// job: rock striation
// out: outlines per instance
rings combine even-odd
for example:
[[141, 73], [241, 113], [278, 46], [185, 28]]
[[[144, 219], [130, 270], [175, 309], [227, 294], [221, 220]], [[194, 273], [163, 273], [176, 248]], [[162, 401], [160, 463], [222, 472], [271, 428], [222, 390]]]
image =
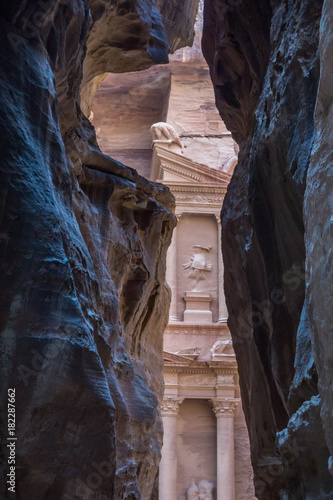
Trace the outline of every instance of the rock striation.
[[218, 1], [206, 0], [203, 45], [204, 54], [209, 64], [218, 108], [225, 123], [240, 146], [239, 162], [228, 190], [222, 212], [222, 231], [226, 297], [229, 314], [229, 324], [238, 361], [243, 404], [249, 431], [257, 497], [261, 499], [328, 499], [333, 495], [332, 460], [332, 349], [330, 340], [332, 335], [331, 202], [331, 154], [332, 74], [330, 68], [332, 56], [332, 1], [296, 1], [291, 2], [239, 0]]
[[[95, 78], [101, 78], [105, 72], [141, 69], [157, 62], [166, 62], [171, 34], [166, 31], [161, 15], [154, 3], [142, 0], [130, 1], [65, 0], [29, 2], [25, 0], [3, 1], [0, 7], [0, 122], [2, 126], [0, 171], [1, 211], [1, 305], [1, 409], [7, 409], [7, 389], [14, 388], [16, 401], [16, 499], [29, 499], [150, 499], [159, 462], [162, 432], [158, 403], [163, 391], [162, 333], [166, 324], [170, 294], [165, 282], [165, 258], [175, 221], [173, 213], [174, 199], [166, 187], [146, 181], [133, 170], [101, 153], [97, 145], [94, 129], [80, 108], [80, 91], [83, 84], [87, 104], [97, 86]], [[1, 418], [1, 498], [7, 498], [8, 444], [7, 412]]]
[[90, 108], [93, 96], [101, 82], [108, 73], [118, 73], [144, 70], [157, 63], [162, 64], [168, 63], [168, 53], [172, 52], [179, 48], [193, 43], [194, 35], [194, 24], [199, 0], [186, 0], [181, 2], [177, 0], [118, 0], [90, 0], [92, 23], [87, 40], [87, 52], [84, 61], [84, 74], [82, 84], [82, 99], [84, 112], [89, 116]]
[[[333, 131], [332, 127], [333, 109], [332, 90], [333, 80], [331, 68], [331, 63], [333, 55], [333, 34], [332, 30], [333, 10], [333, 2], [329, 0], [324, 1], [320, 25], [320, 41], [319, 45], [321, 65], [320, 70], [320, 76], [314, 120], [315, 126], [315, 138], [307, 178], [304, 206], [307, 283], [306, 295], [309, 306], [309, 318], [311, 329], [311, 337], [318, 374], [319, 381], [318, 385], [322, 403], [321, 408], [321, 417], [331, 458], [333, 454], [333, 418], [332, 395], [332, 342], [333, 314], [331, 293], [332, 285], [332, 241], [333, 237], [332, 224], [332, 152]], [[329, 462], [331, 472], [333, 472], [332, 458]]]

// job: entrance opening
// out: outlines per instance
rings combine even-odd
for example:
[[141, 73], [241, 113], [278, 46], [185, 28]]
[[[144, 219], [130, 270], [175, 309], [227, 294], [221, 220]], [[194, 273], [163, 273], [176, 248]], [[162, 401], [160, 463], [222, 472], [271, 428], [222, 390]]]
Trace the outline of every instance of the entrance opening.
[[187, 399], [180, 405], [177, 432], [177, 473], [178, 481], [177, 498], [180, 500], [187, 500], [186, 494], [192, 482], [198, 486], [202, 480], [214, 484], [213, 495], [214, 500], [216, 499], [216, 493], [215, 488], [217, 477], [217, 459], [216, 418], [211, 408], [206, 400], [194, 399]]

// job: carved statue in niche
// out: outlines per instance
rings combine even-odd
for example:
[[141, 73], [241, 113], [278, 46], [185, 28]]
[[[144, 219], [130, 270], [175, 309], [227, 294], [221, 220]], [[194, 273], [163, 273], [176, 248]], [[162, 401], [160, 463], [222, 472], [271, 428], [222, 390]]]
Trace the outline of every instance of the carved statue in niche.
[[212, 492], [214, 488], [214, 484], [209, 482], [209, 481], [203, 479], [199, 483], [197, 487], [195, 483], [192, 479], [191, 484], [187, 491], [187, 500], [213, 500], [213, 497]]
[[187, 491], [187, 500], [197, 500], [198, 498], [198, 488], [193, 480], [192, 480], [191, 484]]
[[183, 147], [178, 134], [174, 128], [174, 127], [164, 122], [157, 122], [151, 126], [150, 131], [153, 137], [153, 141], [157, 140], [162, 141], [169, 143], [169, 147], [173, 143], [179, 145], [181, 149]]
[[198, 289], [200, 288], [199, 282], [206, 279], [207, 273], [212, 270], [212, 265], [206, 262], [206, 257], [207, 253], [211, 250], [210, 246], [205, 247], [200, 245], [194, 245], [193, 248], [194, 250], [189, 262], [183, 264], [184, 269], [190, 269], [188, 277], [193, 280], [193, 284], [192, 291], [203, 291]]

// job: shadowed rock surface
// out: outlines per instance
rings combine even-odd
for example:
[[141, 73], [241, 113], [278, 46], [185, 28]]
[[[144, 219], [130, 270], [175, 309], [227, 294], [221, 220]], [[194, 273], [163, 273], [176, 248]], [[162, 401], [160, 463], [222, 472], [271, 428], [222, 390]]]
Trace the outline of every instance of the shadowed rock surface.
[[[165, 257], [175, 223], [173, 198], [166, 187], [146, 181], [133, 170], [102, 154], [97, 145], [93, 127], [80, 110], [80, 85], [105, 72], [141, 69], [157, 62], [166, 62], [171, 34], [166, 32], [159, 12], [152, 2], [142, 0], [117, 2], [70, 0], [32, 2], [5, 0], [0, 5], [0, 122], [2, 126], [0, 171], [1, 211], [1, 305], [1, 409], [7, 409], [7, 388], [16, 390], [16, 499], [61, 499], [150, 499], [159, 462], [162, 433], [158, 402], [163, 390], [162, 334], [167, 320], [169, 291], [165, 284]], [[7, 498], [7, 415], [5, 410], [1, 419], [1, 498]], [[91, 84], [84, 95], [89, 103], [95, 87]], [[88, 48], [84, 75], [82, 70], [87, 36]], [[120, 31], [110, 29], [116, 22]]]
[[[204, 54], [209, 64], [218, 107], [223, 119], [240, 146], [239, 162], [229, 187], [222, 212], [222, 230], [226, 296], [229, 314], [229, 322], [238, 363], [243, 403], [250, 435], [256, 492], [259, 499], [331, 499], [333, 494], [333, 479], [329, 471], [329, 458], [332, 453], [332, 305], [331, 154], [332, 74], [329, 68], [332, 62], [332, 2], [310, 1], [218, 1], [206, 0], [203, 44]], [[319, 36], [321, 55], [319, 59]]]
[[[315, 139], [307, 179], [304, 208], [306, 257], [307, 257], [307, 301], [309, 305], [309, 315], [314, 353], [318, 374], [320, 392], [322, 401], [321, 410], [321, 416], [331, 457], [333, 453], [333, 404], [332, 400], [333, 372], [332, 368], [333, 352], [332, 336], [333, 332], [332, 284], [333, 280], [332, 257], [333, 224], [332, 211], [333, 173], [332, 169], [333, 117], [333, 100], [332, 96], [333, 82], [332, 68], [333, 48], [333, 34], [332, 30], [333, 14], [333, 0], [325, 0], [323, 7], [320, 28], [320, 50], [321, 68], [315, 115]], [[333, 473], [333, 464], [330, 459], [331, 472]]]

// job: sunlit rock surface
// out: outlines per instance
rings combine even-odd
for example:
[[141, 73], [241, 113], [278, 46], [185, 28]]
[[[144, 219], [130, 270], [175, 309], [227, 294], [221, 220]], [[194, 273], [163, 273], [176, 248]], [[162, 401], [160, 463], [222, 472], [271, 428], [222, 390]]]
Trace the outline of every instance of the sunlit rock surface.
[[240, 145], [239, 162], [228, 190], [222, 213], [225, 289], [229, 315], [229, 323], [237, 356], [244, 409], [250, 434], [256, 492], [259, 499], [329, 499], [333, 493], [333, 479], [329, 471], [333, 447], [332, 432], [332, 254], [331, 204], [332, 122], [332, 2], [312, 1], [275, 2], [246, 0], [225, 2], [206, 0], [203, 42], [204, 54], [209, 64], [217, 102], [222, 118]]
[[129, 0], [90, 0], [91, 10], [92, 26], [87, 39], [87, 52], [84, 62], [84, 77], [82, 83], [82, 97], [84, 111], [88, 116], [93, 96], [99, 85], [108, 72], [118, 73], [143, 70], [157, 63], [162, 64], [168, 63], [168, 53], [172, 52], [179, 48], [193, 43], [194, 35], [194, 26], [199, 0]]
[[[16, 498], [24, 500], [61, 499], [150, 499], [159, 462], [162, 433], [158, 402], [163, 390], [162, 355], [162, 335], [167, 319], [169, 291], [165, 285], [165, 256], [175, 222], [172, 212], [174, 201], [167, 188], [147, 181], [130, 169], [102, 154], [97, 145], [93, 127], [80, 110], [79, 98], [86, 39], [89, 32], [88, 57], [96, 43], [96, 64], [108, 55], [109, 45], [103, 41], [110, 34], [102, 27], [113, 8], [125, 23], [135, 18], [139, 31], [148, 26], [135, 58], [144, 64], [167, 61], [166, 32], [157, 9], [149, 2], [91, 2], [91, 18], [88, 1], [70, 0], [30, 2], [2, 1], [0, 8], [0, 121], [2, 126], [0, 171], [1, 211], [0, 225], [1, 263], [1, 409], [7, 409], [7, 388], [16, 390]], [[1, 419], [1, 498], [7, 498], [7, 411]], [[88, 60], [85, 80], [111, 69], [106, 65], [97, 68]], [[120, 52], [124, 40], [120, 39], [115, 44]], [[100, 55], [98, 40], [105, 46]], [[133, 48], [125, 44], [128, 56]]]

